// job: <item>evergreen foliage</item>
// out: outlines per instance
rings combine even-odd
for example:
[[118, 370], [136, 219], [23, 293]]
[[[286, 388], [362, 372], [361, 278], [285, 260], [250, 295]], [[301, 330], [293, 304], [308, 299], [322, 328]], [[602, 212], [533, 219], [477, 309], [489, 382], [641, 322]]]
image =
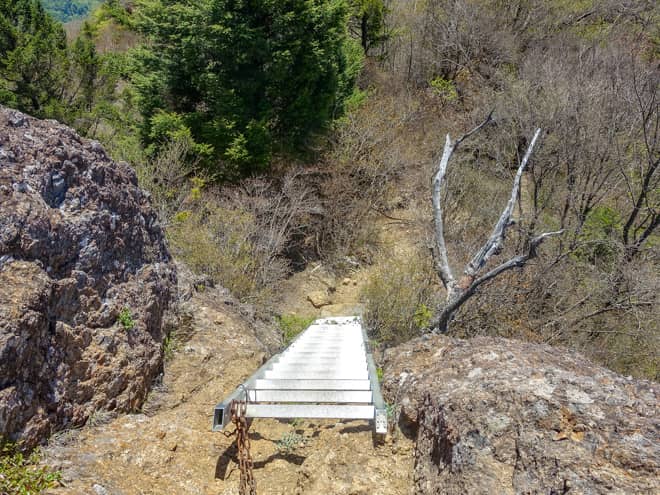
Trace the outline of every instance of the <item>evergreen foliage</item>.
[[125, 57], [119, 54], [100, 54], [95, 47], [96, 30], [93, 24], [83, 23], [79, 36], [69, 45], [62, 25], [50, 16], [37, 0], [0, 0], [0, 103], [20, 110], [40, 118], [53, 118], [74, 126], [83, 134], [94, 135], [101, 122], [121, 119], [122, 107], [117, 105], [116, 87], [121, 75], [125, 68]]
[[352, 27], [352, 31], [359, 36], [361, 45], [366, 55], [371, 48], [385, 41], [389, 37], [385, 24], [385, 20], [388, 10], [382, 0], [352, 0], [353, 18], [352, 25], [358, 28]]
[[342, 112], [344, 100], [352, 93], [354, 82], [361, 68], [361, 49], [347, 37], [348, 6], [344, 0], [204, 0], [198, 1], [142, 0], [137, 25], [151, 43], [139, 51], [133, 80], [140, 97], [139, 102], [144, 119], [143, 140], [156, 145], [188, 132], [212, 160], [214, 174], [226, 179], [266, 169], [274, 149], [301, 149], [312, 134], [324, 128], [331, 119]]
[[64, 81], [68, 66], [65, 30], [46, 13], [38, 0], [0, 0], [0, 103], [20, 109], [37, 116], [49, 116], [59, 112], [56, 108], [58, 95], [62, 93]]

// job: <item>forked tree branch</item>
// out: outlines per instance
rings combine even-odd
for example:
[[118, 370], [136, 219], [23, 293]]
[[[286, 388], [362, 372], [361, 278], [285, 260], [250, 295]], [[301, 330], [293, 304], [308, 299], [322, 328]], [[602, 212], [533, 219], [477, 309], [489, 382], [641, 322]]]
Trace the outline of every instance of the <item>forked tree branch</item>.
[[479, 277], [478, 275], [492, 257], [501, 251], [507, 230], [512, 225], [511, 218], [519, 194], [522, 175], [526, 168], [541, 130], [537, 129], [517, 170], [509, 200], [488, 240], [466, 266], [464, 270], [465, 277], [456, 282], [451, 269], [444, 234], [444, 222], [441, 198], [441, 190], [445, 179], [448, 163], [453, 153], [461, 142], [482, 128], [492, 120], [492, 111], [484, 122], [452, 143], [451, 138], [447, 135], [443, 152], [433, 182], [432, 199], [435, 229], [435, 248], [434, 253], [437, 273], [447, 291], [445, 304], [438, 312], [431, 323], [430, 328], [436, 331], [445, 331], [454, 314], [477, 290], [481, 285], [514, 268], [523, 266], [537, 255], [537, 249], [546, 238], [562, 234], [563, 230], [544, 233], [531, 239], [524, 254], [518, 255], [502, 263]]
[[484, 121], [467, 133], [462, 136], [453, 143], [452, 142], [449, 134], [447, 134], [444, 149], [438, 166], [438, 170], [433, 179], [432, 199], [435, 229], [435, 241], [436, 245], [435, 256], [436, 270], [444, 286], [449, 293], [453, 294], [456, 289], [456, 284], [448, 259], [448, 254], [444, 234], [444, 224], [441, 200], [441, 191], [444, 181], [449, 160], [462, 141], [478, 131], [492, 121], [492, 117], [493, 111], [491, 111]]
[[464, 303], [474, 294], [481, 285], [495, 278], [501, 274], [509, 270], [522, 267], [530, 260], [537, 256], [537, 247], [547, 238], [553, 236], [562, 234], [563, 230], [544, 233], [536, 237], [530, 241], [528, 248], [524, 254], [515, 256], [507, 261], [502, 263], [488, 272], [484, 275], [475, 280], [453, 300], [449, 300], [447, 304], [437, 316], [432, 321], [430, 325], [430, 329], [436, 329], [440, 331], [445, 331], [453, 315], [458, 309]]
[[474, 278], [478, 272], [488, 261], [494, 255], [501, 251], [507, 228], [511, 225], [511, 218], [519, 192], [523, 172], [526, 168], [536, 142], [540, 134], [541, 130], [537, 129], [518, 168], [507, 206], [503, 211], [490, 237], [466, 267], [464, 272], [467, 277]]

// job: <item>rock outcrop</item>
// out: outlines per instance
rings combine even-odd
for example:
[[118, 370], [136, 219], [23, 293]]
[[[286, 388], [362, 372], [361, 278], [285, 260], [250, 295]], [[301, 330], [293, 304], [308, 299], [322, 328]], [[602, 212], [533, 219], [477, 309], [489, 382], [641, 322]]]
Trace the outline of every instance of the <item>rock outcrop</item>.
[[414, 476], [415, 494], [627, 494], [660, 493], [660, 434], [658, 408], [659, 384], [622, 377], [591, 363], [579, 354], [553, 347], [492, 338], [479, 338], [467, 341], [438, 336], [413, 341], [386, 352], [384, 390], [386, 398], [400, 410], [399, 422], [403, 430], [416, 438]]
[[98, 409], [125, 411], [139, 409], [153, 381], [161, 371], [164, 315], [176, 296], [176, 271], [165, 246], [163, 233], [146, 194], [138, 188], [135, 172], [126, 164], [111, 161], [97, 142], [82, 139], [71, 129], [52, 121], [41, 121], [0, 106], [0, 435], [34, 445], [62, 426], [82, 424]]

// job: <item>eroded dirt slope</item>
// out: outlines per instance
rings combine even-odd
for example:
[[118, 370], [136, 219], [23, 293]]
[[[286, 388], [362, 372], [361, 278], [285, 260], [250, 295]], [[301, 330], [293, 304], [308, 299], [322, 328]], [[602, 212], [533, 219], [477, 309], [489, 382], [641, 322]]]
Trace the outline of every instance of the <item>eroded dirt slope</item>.
[[[239, 475], [233, 438], [210, 432], [213, 406], [260, 366], [269, 351], [256, 337], [254, 326], [240, 313], [236, 304], [218, 290], [210, 289], [202, 293], [196, 293], [186, 305], [193, 318], [191, 335], [166, 365], [162, 386], [154, 392], [141, 413], [123, 416], [97, 426], [89, 426], [52, 440], [44, 461], [63, 471], [63, 486], [50, 492], [54, 494], [237, 494]], [[270, 420], [255, 420], [250, 435], [259, 494], [409, 494], [412, 468], [412, 442], [403, 437], [390, 438], [384, 445], [374, 446], [371, 427], [365, 422], [290, 422]], [[287, 452], [277, 447], [287, 439], [304, 438]]]

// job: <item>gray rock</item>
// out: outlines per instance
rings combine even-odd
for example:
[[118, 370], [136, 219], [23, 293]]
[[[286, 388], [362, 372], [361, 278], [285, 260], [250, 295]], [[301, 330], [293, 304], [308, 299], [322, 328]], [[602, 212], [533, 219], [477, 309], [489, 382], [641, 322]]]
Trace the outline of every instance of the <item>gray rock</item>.
[[414, 494], [625, 494], [660, 493], [660, 437], [657, 383], [623, 377], [591, 363], [579, 354], [544, 345], [490, 338], [464, 340], [433, 336], [425, 340], [418, 339], [387, 351], [384, 358], [384, 394], [387, 401], [396, 405], [400, 412], [398, 419], [403, 432], [415, 437]]
[[[152, 220], [157, 217], [145, 194], [136, 185], [135, 173], [125, 164], [112, 163], [99, 144], [81, 139], [74, 131], [53, 121], [40, 121], [0, 106], [0, 155], [14, 158], [0, 161], [0, 436], [24, 441], [26, 446], [35, 445], [59, 428], [83, 424], [96, 409], [127, 411], [138, 409], [144, 401], [152, 382], [162, 370], [163, 321], [176, 296], [176, 269], [167, 250], [162, 230]], [[133, 323], [131, 329], [117, 322], [119, 313], [128, 308]]]

